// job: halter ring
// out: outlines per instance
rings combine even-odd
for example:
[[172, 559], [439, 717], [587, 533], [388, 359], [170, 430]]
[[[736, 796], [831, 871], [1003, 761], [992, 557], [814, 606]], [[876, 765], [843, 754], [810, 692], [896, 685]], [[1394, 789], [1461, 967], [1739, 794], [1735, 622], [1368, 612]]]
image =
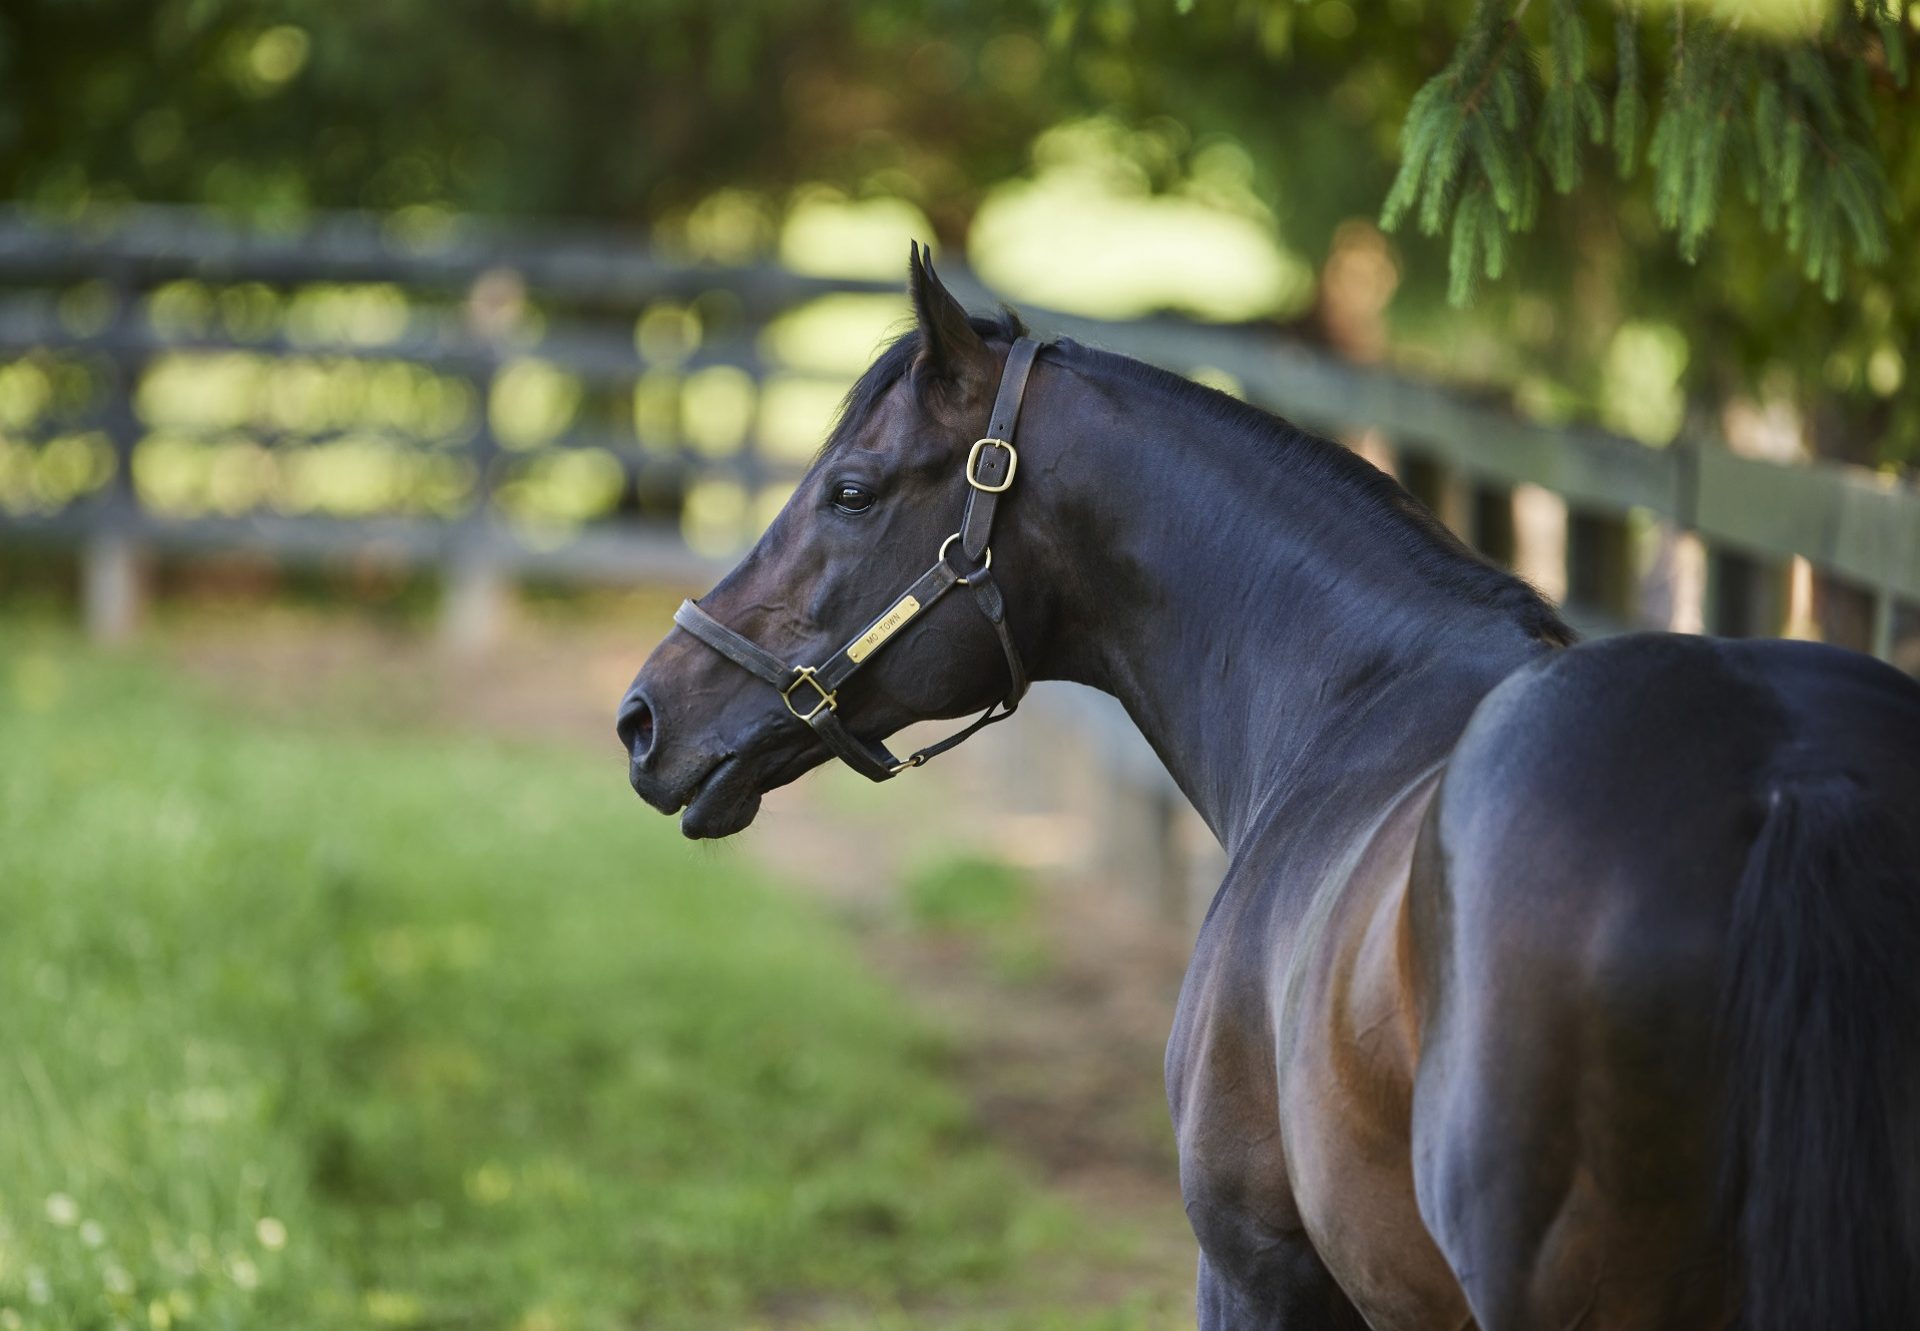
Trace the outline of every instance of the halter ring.
[[[945, 563], [948, 550], [955, 541], [960, 539], [962, 533], [956, 532], [947, 538], [940, 547], [936, 558], [938, 562]], [[978, 572], [983, 572], [990, 570], [992, 562], [992, 551], [990, 545], [984, 553], [984, 562]], [[958, 585], [963, 586], [970, 586], [970, 578], [962, 576], [957, 579]]]
[[[835, 710], [837, 706], [837, 693], [828, 691], [816, 677], [814, 667], [795, 667], [795, 678], [781, 692], [782, 698], [791, 713], [800, 721], [809, 722], [822, 710]], [[812, 686], [820, 697], [811, 709], [803, 713], [796, 707], [792, 698], [793, 691], [804, 683]]]

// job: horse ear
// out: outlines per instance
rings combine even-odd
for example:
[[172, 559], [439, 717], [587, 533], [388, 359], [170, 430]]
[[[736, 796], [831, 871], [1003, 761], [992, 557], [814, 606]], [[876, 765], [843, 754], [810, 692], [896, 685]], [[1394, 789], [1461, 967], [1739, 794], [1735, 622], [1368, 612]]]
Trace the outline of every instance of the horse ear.
[[929, 250], [912, 243], [909, 264], [909, 292], [920, 334], [921, 350], [913, 371], [917, 382], [955, 386], [976, 375], [983, 378], [992, 372], [993, 358], [980, 334], [973, 327], [965, 310], [940, 281], [933, 268]]

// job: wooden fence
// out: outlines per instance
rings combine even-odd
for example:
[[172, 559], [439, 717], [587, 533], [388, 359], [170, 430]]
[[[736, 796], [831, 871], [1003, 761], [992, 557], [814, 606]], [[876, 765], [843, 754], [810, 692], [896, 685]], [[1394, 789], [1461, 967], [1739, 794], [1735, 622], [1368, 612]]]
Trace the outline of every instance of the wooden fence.
[[[0, 397], [0, 439], [32, 458], [64, 443], [92, 443], [107, 459], [95, 488], [54, 497], [0, 493], [0, 534], [82, 544], [87, 621], [98, 635], [124, 636], [137, 620], [140, 562], [147, 553], [255, 550], [302, 562], [376, 561], [444, 569], [448, 631], [462, 641], [485, 637], [501, 579], [516, 573], [572, 578], [704, 578], [714, 563], [691, 552], [676, 522], [692, 481], [721, 476], [748, 495], [797, 477], [797, 464], [768, 457], [754, 428], [725, 449], [700, 451], [679, 431], [677, 390], [705, 371], [731, 367], [758, 387], [776, 370], [759, 337], [777, 315], [828, 293], [893, 290], [889, 285], [813, 280], [771, 268], [727, 270], [669, 263], [594, 235], [528, 240], [470, 228], [411, 240], [370, 217], [334, 217], [290, 237], [238, 231], [189, 213], [146, 209], [109, 228], [49, 227], [14, 214], [0, 220], [0, 363], [40, 368], [39, 396], [52, 404], [29, 419], [8, 419]], [[166, 505], [141, 492], [141, 461], [157, 440], [233, 446], [240, 438], [285, 457], [349, 440], [458, 462], [459, 475], [434, 505], [401, 499], [384, 511], [343, 514], [306, 504]], [[337, 377], [344, 366], [414, 369], [421, 385], [462, 404], [439, 432], [389, 420], [154, 422], [141, 407], [161, 368], [185, 359], [212, 371], [238, 358], [308, 367]], [[624, 476], [617, 521], [552, 526], [506, 520], [497, 495], [513, 477], [567, 451], [614, 459]], [[501, 437], [496, 405], [502, 377], [531, 364], [556, 370], [588, 400], [565, 432], [518, 449]], [[400, 318], [359, 337], [292, 325], [291, 302], [337, 290], [398, 292]], [[663, 419], [645, 422], [635, 397], [661, 375], [668, 378]], [[82, 382], [76, 392], [46, 391], [47, 370]], [[669, 327], [655, 338], [646, 331], [657, 314]], [[184, 294], [193, 310], [166, 317]]]
[[[756, 405], [782, 380], [807, 377], [831, 399], [856, 367], [808, 368], [769, 346], [775, 322], [828, 296], [897, 296], [897, 284], [806, 277], [772, 267], [730, 269], [668, 261], [601, 234], [524, 236], [466, 225], [407, 235], [372, 217], [330, 217], [289, 236], [238, 230], [180, 210], [138, 210], [101, 225], [52, 225], [0, 211], [0, 541], [49, 541], [81, 548], [86, 621], [97, 636], [122, 637], [138, 622], [144, 562], [153, 555], [250, 550], [287, 562], [380, 563], [442, 571], [447, 635], [469, 645], [488, 636], [504, 585], [515, 576], [704, 583], [723, 563], [720, 548], [693, 549], [682, 524], [700, 485], [723, 484], [737, 500], [736, 537], [758, 525], [753, 506], [799, 476], [807, 449], [775, 448]], [[1757, 463], [1697, 437], [1656, 449], [1591, 428], [1531, 424], [1502, 404], [1342, 361], [1260, 331], [1159, 320], [1114, 324], [1029, 309], [1031, 322], [1186, 373], [1228, 377], [1247, 398], [1313, 429], [1367, 446], [1473, 545], [1508, 563], [1518, 554], [1517, 487], [1562, 504], [1564, 538], [1551, 553], [1571, 617], [1590, 629], [1672, 622], [1644, 596], [1653, 545], [1692, 540], [1705, 563], [1702, 627], [1741, 636], [1784, 628], [1789, 567], [1803, 561], [1822, 581], [1828, 635], [1915, 668], [1920, 619], [1920, 490], [1857, 467]], [[201, 444], [254, 464], [349, 441], [428, 463], [437, 481], [351, 512], [244, 486], [221, 502], [158, 500], [142, 482], [144, 453]], [[250, 409], [216, 422], [167, 419], [157, 386], [178, 369], [201, 373], [289, 366], [313, 376], [412, 374], [402, 387], [446, 406], [432, 421]], [[1160, 898], [1183, 913], [1193, 869], [1178, 794], [1118, 713], [1071, 703], [1061, 714], [1106, 747], [1120, 809], [1112, 826], [1154, 829], [1155, 853], [1123, 856], [1150, 865]], [[603, 511], [555, 526], [511, 511], [515, 479], [571, 453], [617, 471], [617, 493]], [[546, 367], [577, 394], [561, 428], [531, 440], [508, 437], [500, 408], [502, 382], [530, 366]], [[691, 428], [686, 394], [713, 370], [734, 374], [752, 416], [720, 448]], [[331, 291], [379, 292], [387, 315], [365, 328], [297, 317], [303, 302]], [[964, 300], [984, 305], [991, 295], [964, 274], [952, 283]]]
[[[382, 559], [445, 568], [449, 632], [483, 637], [500, 580], [518, 573], [598, 578], [704, 578], [716, 561], [692, 553], [674, 523], [690, 484], [724, 476], [746, 496], [776, 492], [798, 474], [803, 455], [771, 456], [756, 427], [719, 453], [678, 435], [678, 407], [651, 423], [632, 405], [639, 386], [664, 374], [677, 385], [718, 366], [741, 372], [757, 394], [790, 369], [765, 347], [770, 322], [825, 295], [894, 293], [894, 284], [804, 277], [775, 268], [727, 269], [671, 262], [594, 234], [533, 239], [468, 227], [408, 238], [373, 218], [336, 216], [289, 236], [238, 231], [186, 212], [142, 210], [102, 228], [45, 225], [15, 213], [0, 218], [0, 362], [64, 366], [87, 383], [27, 420], [0, 412], [0, 440], [31, 452], [63, 439], [94, 439], [111, 458], [95, 487], [57, 502], [0, 503], [0, 533], [81, 543], [89, 624], [111, 636], [134, 623], [143, 553], [251, 548], [294, 560]], [[1864, 607], [1854, 631], [1838, 615], [1834, 635], [1892, 657], [1920, 604], [1920, 491], [1859, 467], [1757, 463], [1695, 438], [1659, 450], [1591, 428], [1532, 425], [1502, 405], [1339, 360], [1262, 333], [1159, 320], [1114, 325], [1039, 311], [1033, 322], [1184, 372], [1230, 376], [1247, 398], [1334, 437], [1378, 439], [1404, 481], [1471, 541], [1498, 560], [1515, 556], [1512, 487], [1537, 485], [1565, 502], [1565, 600], [1585, 623], [1619, 627], [1646, 621], [1633, 512], [1699, 538], [1708, 554], [1705, 628], [1738, 635], [1781, 631], [1789, 563], [1806, 559], [1840, 600]], [[243, 437], [287, 453], [351, 435], [462, 458], [461, 480], [441, 507], [339, 516], [262, 504], [244, 511], [166, 512], [141, 495], [138, 456], [157, 434], [194, 436], [196, 426], [157, 426], [142, 413], [142, 390], [163, 358], [239, 356], [323, 365], [408, 366], [463, 387], [468, 407], [440, 439], [393, 427], [235, 421], [198, 431], [206, 439]], [[543, 457], [572, 449], [616, 460], [624, 475], [623, 501], [608, 519], [543, 531], [506, 518], [495, 501], [501, 485]], [[567, 430], [530, 448], [503, 445], [492, 407], [501, 375], [530, 362], [558, 369], [607, 410], [577, 410]], [[399, 291], [404, 319], [359, 337], [291, 329], [286, 319], [229, 317], [262, 293], [281, 310], [303, 291], [372, 283]], [[205, 318], [163, 320], [163, 295], [193, 283]], [[649, 340], [646, 321], [665, 310], [690, 331]], [[977, 302], [989, 295], [964, 275], [954, 285]]]

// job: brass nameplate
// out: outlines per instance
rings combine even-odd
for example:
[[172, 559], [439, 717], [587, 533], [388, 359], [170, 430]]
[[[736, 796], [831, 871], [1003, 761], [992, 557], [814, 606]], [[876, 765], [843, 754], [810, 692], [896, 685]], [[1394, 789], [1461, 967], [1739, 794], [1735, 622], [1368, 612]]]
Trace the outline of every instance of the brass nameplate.
[[903, 597], [864, 633], [848, 650], [848, 658], [855, 663], [863, 661], [916, 615], [921, 605], [913, 595]]

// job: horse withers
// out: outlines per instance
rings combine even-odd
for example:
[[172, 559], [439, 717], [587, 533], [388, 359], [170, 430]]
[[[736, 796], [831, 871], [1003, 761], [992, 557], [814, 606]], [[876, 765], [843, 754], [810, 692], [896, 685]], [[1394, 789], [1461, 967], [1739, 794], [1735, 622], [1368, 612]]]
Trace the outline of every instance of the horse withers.
[[1118, 696], [1228, 851], [1230, 868], [1201, 929], [1167, 1046], [1166, 1075], [1187, 1208], [1199, 1245], [1198, 1322], [1217, 1328], [1912, 1328], [1920, 1314], [1920, 685], [1870, 658], [1817, 645], [1641, 634], [1582, 644], [1526, 584], [1474, 556], [1390, 479], [1344, 449], [1180, 377], [1065, 341], [1037, 347], [1013, 318], [970, 319], [916, 251], [909, 265], [915, 323], [857, 383], [821, 456], [755, 548], [658, 646], [623, 700], [618, 728], [635, 790], [694, 837], [728, 836], [751, 823], [762, 795], [836, 755], [883, 781], [943, 749], [894, 758], [880, 740], [914, 720], [1010, 711], [1030, 675], [1089, 684]]

